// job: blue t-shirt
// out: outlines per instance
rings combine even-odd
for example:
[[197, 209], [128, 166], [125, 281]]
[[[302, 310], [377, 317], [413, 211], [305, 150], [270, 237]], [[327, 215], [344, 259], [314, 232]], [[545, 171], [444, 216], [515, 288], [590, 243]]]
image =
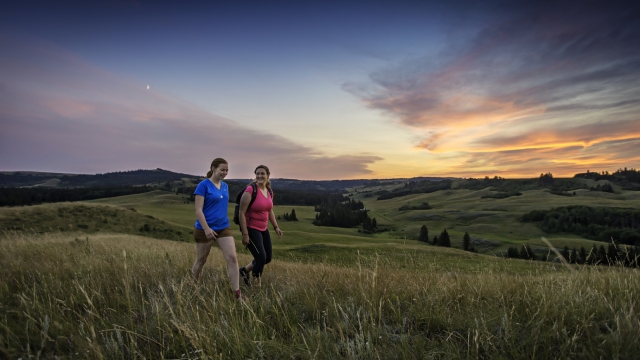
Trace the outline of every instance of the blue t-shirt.
[[[229, 196], [227, 184], [221, 181], [219, 190], [208, 178], [198, 184], [194, 192], [194, 195], [204, 196], [203, 213], [210, 228], [217, 232], [231, 226], [230, 225], [228, 214], [228, 210]], [[203, 227], [196, 218], [195, 227], [202, 230]]]

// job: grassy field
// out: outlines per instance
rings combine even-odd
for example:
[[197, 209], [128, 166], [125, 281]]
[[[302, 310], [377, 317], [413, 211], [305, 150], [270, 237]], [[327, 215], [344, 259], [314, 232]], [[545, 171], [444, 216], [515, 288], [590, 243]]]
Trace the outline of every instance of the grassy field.
[[[274, 242], [274, 261], [267, 266], [262, 287], [243, 288], [249, 302], [239, 303], [233, 298], [221, 253], [214, 248], [199, 283], [191, 281], [189, 271], [195, 255], [190, 233], [194, 220], [193, 204], [185, 203], [183, 196], [161, 191], [81, 203], [68, 203], [0, 209], [0, 296], [0, 358], [193, 359], [272, 359], [276, 358], [321, 359], [594, 358], [634, 358], [640, 349], [639, 297], [640, 281], [638, 270], [615, 267], [585, 266], [569, 270], [560, 264], [497, 258], [493, 253], [514, 244], [538, 244], [542, 232], [532, 224], [519, 223], [516, 218], [526, 211], [575, 204], [639, 208], [640, 200], [634, 191], [611, 194], [583, 191], [572, 197], [557, 196], [541, 191], [524, 192], [522, 196], [499, 199], [479, 199], [489, 191], [451, 190], [380, 201], [358, 196], [380, 223], [394, 228], [391, 232], [364, 236], [356, 230], [312, 226], [315, 213], [311, 207], [294, 207], [300, 222], [279, 221], [286, 236]], [[478, 254], [416, 242], [421, 225], [427, 225], [432, 236], [447, 228], [454, 246], [460, 247], [463, 232], [501, 244]], [[591, 242], [572, 235], [548, 236], [555, 246], [589, 246]], [[428, 202], [434, 209], [399, 211], [400, 205]], [[250, 255], [236, 239], [240, 263], [249, 262]], [[292, 206], [276, 206], [278, 216], [291, 211]]]
[[[640, 278], [637, 271], [617, 268], [585, 267], [572, 272], [553, 265], [477, 255], [464, 261], [450, 254], [409, 253], [403, 258], [387, 259], [377, 254], [356, 254], [347, 267], [321, 261], [311, 263], [279, 260], [269, 264], [261, 287], [245, 289], [247, 304], [233, 300], [220, 251], [214, 249], [199, 284], [191, 282], [188, 271], [193, 260], [193, 244], [117, 234], [97, 234], [82, 238], [61, 234], [45, 234], [35, 238], [24, 232], [6, 233], [0, 243], [1, 313], [0, 352], [4, 358], [181, 359], [272, 359], [276, 358], [319, 359], [349, 358], [360, 359], [555, 358], [633, 358], [640, 349], [640, 328], [637, 297], [640, 292]], [[239, 254], [241, 262], [250, 260], [247, 255]]]
[[[372, 209], [370, 216], [376, 217], [379, 223], [396, 225], [397, 230], [388, 235], [417, 239], [420, 227], [424, 224], [428, 227], [431, 239], [434, 235], [439, 235], [443, 229], [447, 229], [452, 239], [452, 246], [462, 248], [462, 236], [467, 232], [472, 236], [501, 242], [499, 246], [480, 252], [493, 253], [515, 245], [528, 244], [535, 248], [547, 248], [539, 239], [545, 235], [558, 249], [565, 246], [591, 248], [592, 244], [602, 244], [570, 234], [545, 234], [534, 223], [521, 223], [518, 219], [522, 214], [535, 210], [571, 205], [605, 206], [609, 207], [640, 208], [640, 191], [622, 191], [618, 194], [591, 191], [583, 189], [576, 190], [576, 195], [571, 197], [554, 195], [545, 190], [524, 191], [521, 196], [515, 196], [503, 199], [480, 198], [492, 192], [488, 189], [478, 190], [455, 189], [427, 194], [419, 194], [386, 200], [377, 200], [373, 197], [366, 198], [363, 194], [354, 196], [364, 202], [366, 207]], [[417, 210], [399, 211], [400, 206], [408, 204], [417, 205], [425, 201], [433, 207], [429, 210]]]

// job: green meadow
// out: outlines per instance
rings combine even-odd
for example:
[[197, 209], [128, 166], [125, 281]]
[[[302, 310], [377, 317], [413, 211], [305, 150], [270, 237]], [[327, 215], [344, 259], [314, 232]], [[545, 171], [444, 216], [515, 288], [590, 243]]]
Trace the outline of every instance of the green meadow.
[[[503, 199], [481, 198], [492, 191], [457, 189], [378, 200], [352, 188], [354, 195], [388, 231], [368, 236], [353, 229], [313, 226], [314, 207], [275, 206], [276, 216], [295, 210], [299, 221], [278, 220], [285, 236], [274, 240], [274, 260], [266, 269], [261, 287], [242, 288], [248, 299], [246, 304], [233, 299], [221, 251], [214, 248], [198, 284], [189, 278], [195, 250], [190, 233], [195, 219], [193, 206], [184, 195], [161, 191], [79, 203], [62, 203], [0, 209], [0, 307], [0, 358], [183, 359], [337, 359], [580, 358], [634, 358], [640, 349], [639, 297], [640, 283], [639, 270], [619, 267], [587, 266], [564, 267], [561, 263], [506, 259], [496, 255], [510, 246], [528, 244], [544, 252], [543, 235], [556, 247], [589, 247], [596, 242], [568, 234], [547, 235], [532, 223], [522, 223], [517, 218], [531, 210], [573, 205], [640, 208], [640, 192], [618, 190], [618, 194], [577, 190], [575, 196], [559, 196], [539, 189]], [[447, 228], [454, 248], [443, 248], [416, 241], [421, 225], [427, 225], [431, 238]], [[463, 233], [467, 232], [480, 243], [478, 254], [461, 251]], [[235, 237], [240, 264], [250, 261], [250, 254]], [[402, 205], [429, 202], [430, 210], [398, 210]], [[371, 190], [383, 190], [396, 185], [383, 185]]]

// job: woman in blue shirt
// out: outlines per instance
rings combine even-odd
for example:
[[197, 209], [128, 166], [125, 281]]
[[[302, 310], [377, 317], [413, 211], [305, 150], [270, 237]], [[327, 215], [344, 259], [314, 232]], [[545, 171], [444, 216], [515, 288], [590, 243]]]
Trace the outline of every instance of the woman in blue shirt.
[[228, 162], [221, 158], [217, 158], [212, 161], [210, 170], [207, 174], [207, 178], [198, 184], [194, 192], [195, 198], [196, 221], [193, 233], [196, 243], [196, 260], [192, 268], [192, 275], [197, 281], [210, 251], [214, 239], [220, 248], [227, 263], [229, 277], [237, 298], [242, 298], [239, 286], [239, 279], [238, 264], [234, 239], [232, 235], [228, 214], [229, 193], [227, 184], [222, 181], [228, 174]]

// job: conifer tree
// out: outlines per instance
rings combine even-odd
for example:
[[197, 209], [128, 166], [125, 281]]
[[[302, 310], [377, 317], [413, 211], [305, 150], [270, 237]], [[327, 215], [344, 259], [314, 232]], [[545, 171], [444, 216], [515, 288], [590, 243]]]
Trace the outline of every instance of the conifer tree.
[[569, 261], [570, 257], [569, 249], [568, 246], [565, 246], [563, 250], [562, 249], [561, 254], [565, 259], [565, 260]]
[[464, 236], [463, 237], [463, 248], [465, 251], [469, 251], [470, 249], [470, 237], [468, 233], [469, 232], [465, 232]]
[[607, 264], [607, 255], [605, 249], [603, 245], [600, 245], [600, 246], [598, 250], [598, 257], [599, 263], [603, 264]]
[[438, 243], [439, 246], [447, 247], [451, 247], [450, 238], [445, 228], [440, 235]]
[[578, 258], [578, 263], [581, 264], [585, 264], [586, 262], [587, 256], [586, 251], [584, 247], [581, 247], [580, 250]]
[[426, 225], [422, 225], [422, 226], [420, 229], [420, 234], [418, 240], [422, 242], [428, 242], [429, 238], [428, 233], [428, 227], [427, 229]]
[[607, 260], [609, 265], [612, 265], [616, 263], [618, 259], [618, 255], [617, 250], [614, 244], [609, 244], [607, 254]]
[[433, 245], [438, 245], [438, 243], [439, 241], [437, 236], [434, 236], [433, 239]]
[[295, 210], [296, 209], [292, 209], [291, 213], [289, 217], [289, 220], [294, 221], [298, 221]]
[[595, 244], [594, 244], [588, 256], [587, 257], [587, 264], [592, 265], [597, 263], [598, 259], [597, 260], [598, 254], [598, 250]]
[[573, 250], [570, 255], [569, 262], [572, 263], [576, 263], [577, 261], [578, 254], [577, 253], [576, 248], [573, 248]]
[[509, 247], [507, 251], [506, 256], [508, 258], [518, 258], [520, 257], [518, 252], [517, 248], [513, 247]]

